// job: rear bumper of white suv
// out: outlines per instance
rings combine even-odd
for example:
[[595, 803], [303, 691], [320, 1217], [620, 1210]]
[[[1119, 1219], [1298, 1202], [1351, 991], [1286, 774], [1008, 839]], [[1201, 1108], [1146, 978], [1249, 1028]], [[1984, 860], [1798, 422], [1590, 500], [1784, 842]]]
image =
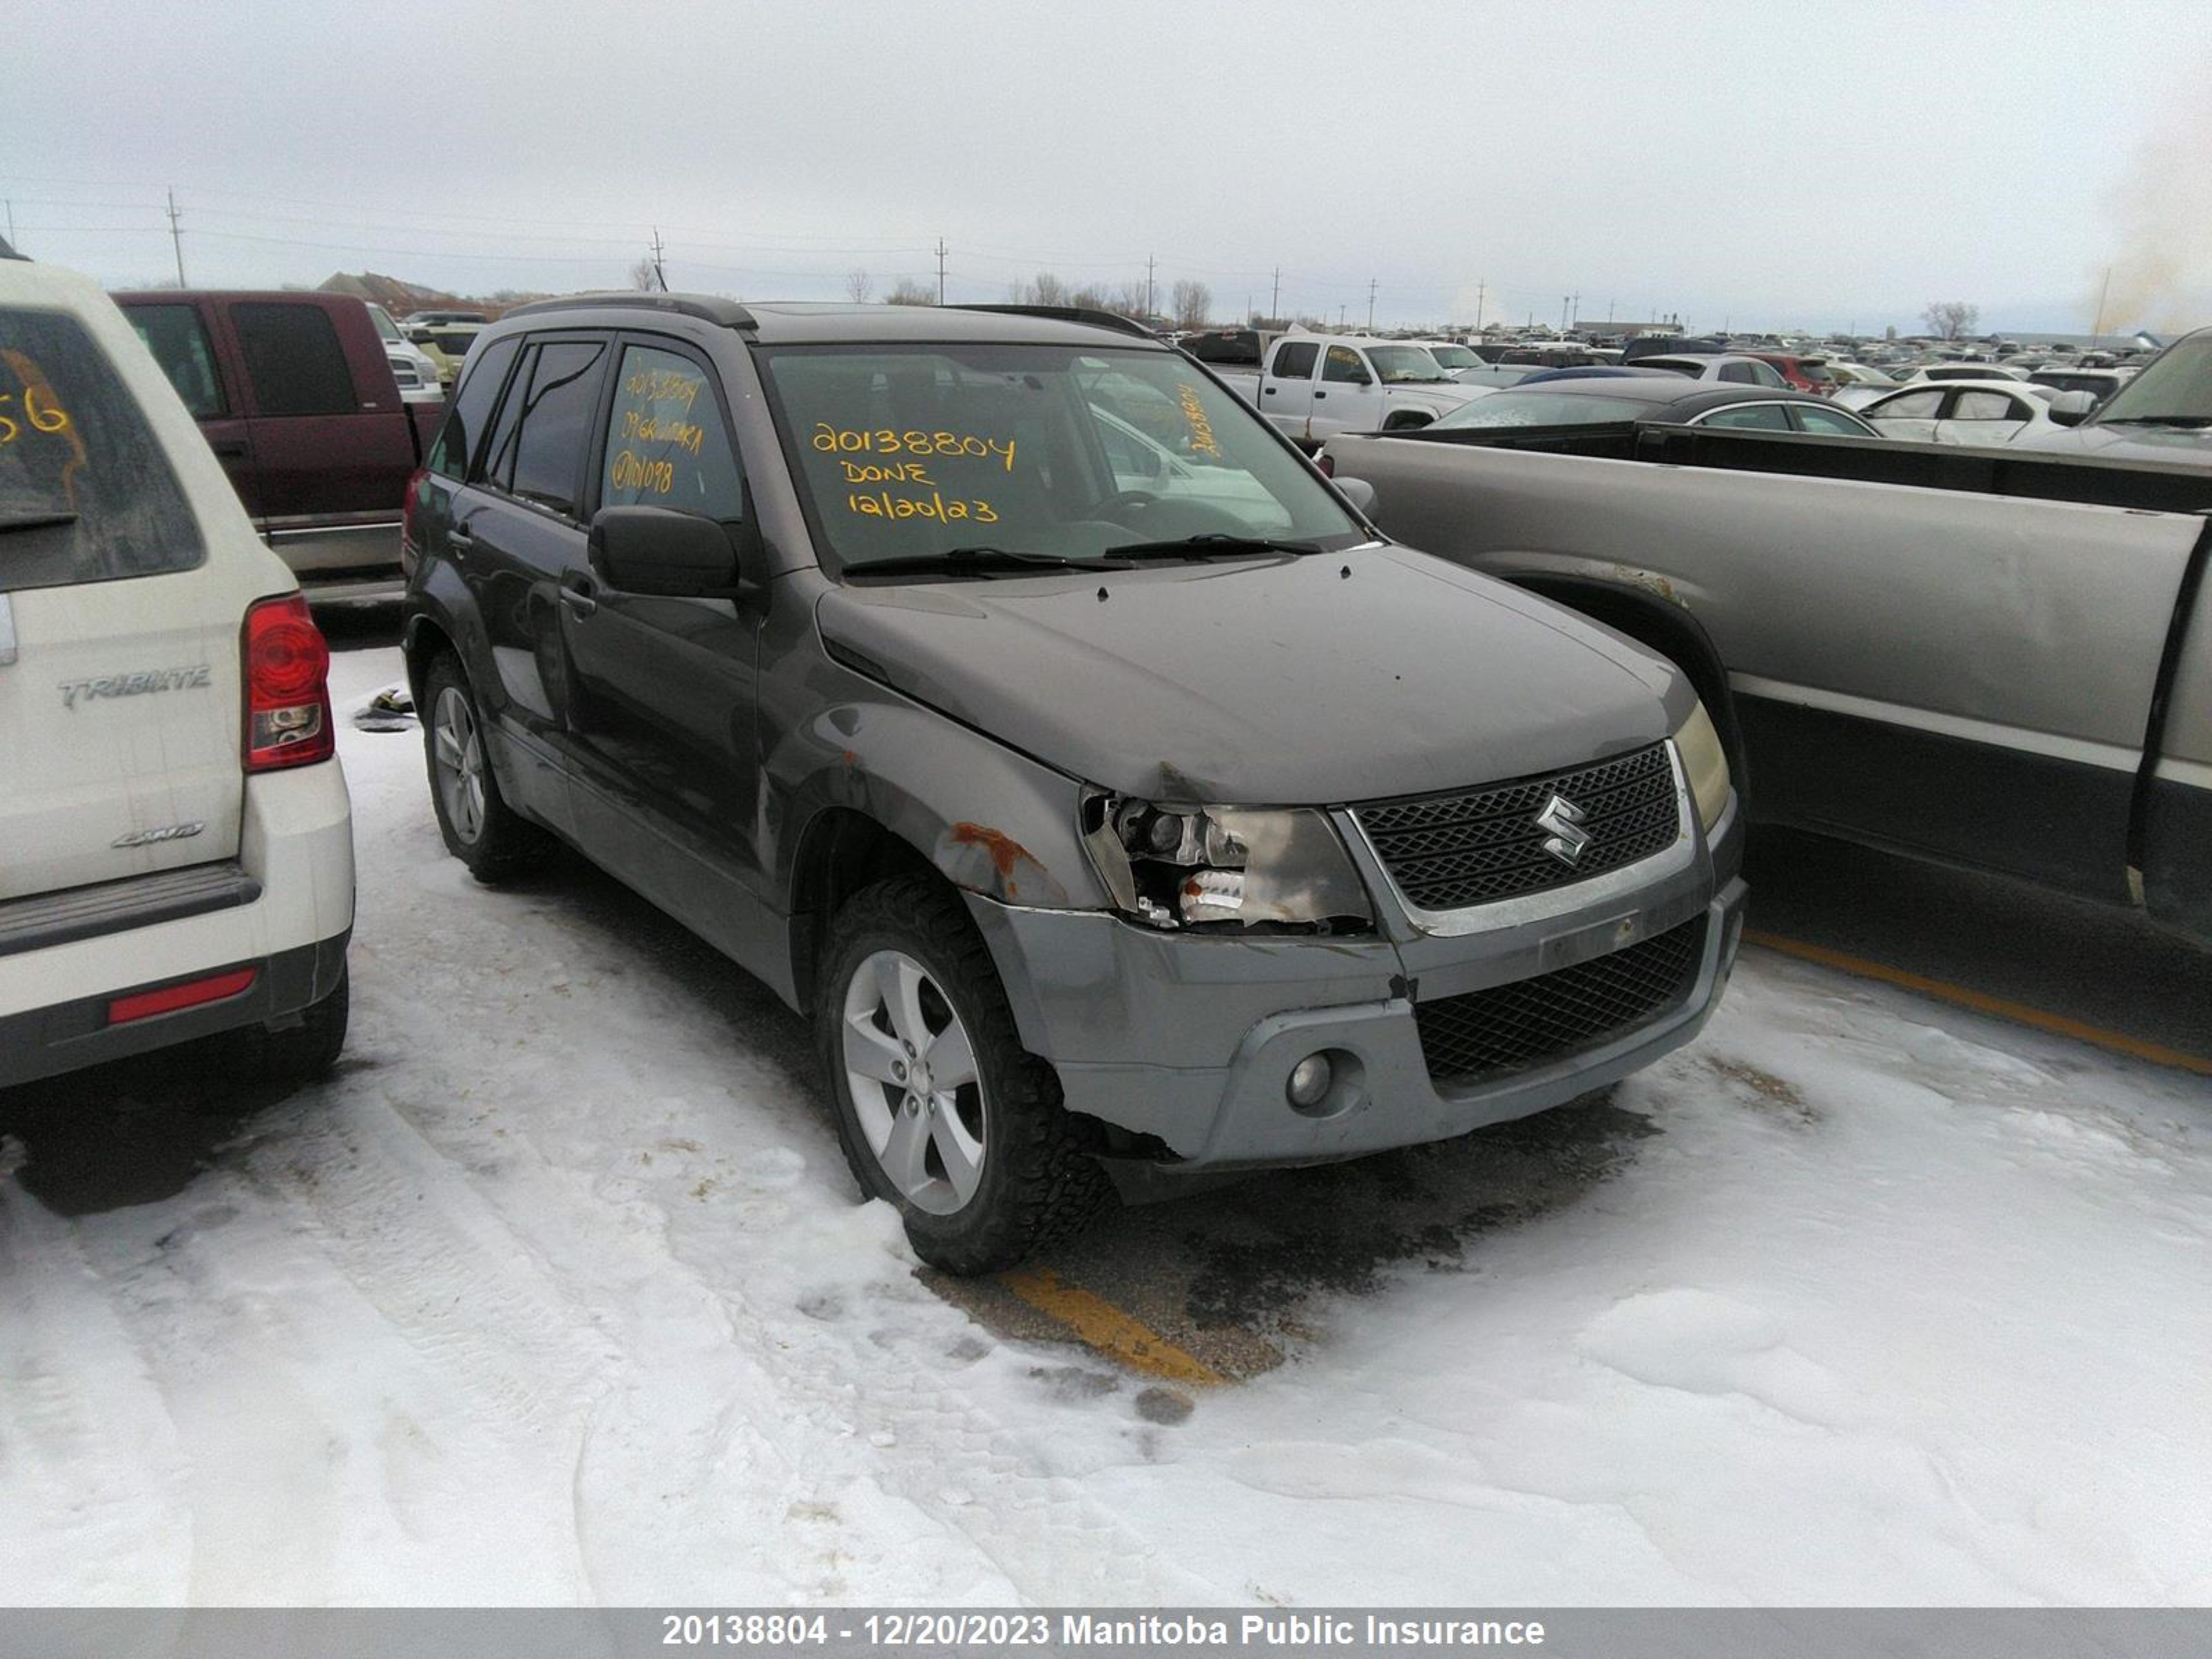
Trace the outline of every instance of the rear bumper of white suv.
[[[353, 924], [354, 872], [349, 799], [336, 761], [248, 779], [237, 860], [0, 904], [0, 1087], [296, 1013], [337, 988]], [[197, 1000], [211, 980], [223, 994], [158, 1012], [172, 987]]]

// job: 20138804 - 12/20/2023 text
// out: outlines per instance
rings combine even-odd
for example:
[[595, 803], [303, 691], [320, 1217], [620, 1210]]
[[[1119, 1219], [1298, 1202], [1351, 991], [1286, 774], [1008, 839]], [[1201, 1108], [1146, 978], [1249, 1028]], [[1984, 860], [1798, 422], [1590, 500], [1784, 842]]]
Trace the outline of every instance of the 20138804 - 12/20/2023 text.
[[1169, 1648], [1188, 1650], [1304, 1650], [1316, 1647], [1537, 1647], [1546, 1644], [1547, 1627], [1538, 1620], [1425, 1615], [1401, 1617], [1370, 1611], [1355, 1616], [1330, 1613], [1244, 1613], [1232, 1616], [1200, 1613], [1115, 1613], [881, 1612], [832, 1623], [823, 1613], [663, 1614], [662, 1645], [692, 1647], [804, 1647], [861, 1639], [872, 1647], [979, 1649], [988, 1652], [1024, 1647]]

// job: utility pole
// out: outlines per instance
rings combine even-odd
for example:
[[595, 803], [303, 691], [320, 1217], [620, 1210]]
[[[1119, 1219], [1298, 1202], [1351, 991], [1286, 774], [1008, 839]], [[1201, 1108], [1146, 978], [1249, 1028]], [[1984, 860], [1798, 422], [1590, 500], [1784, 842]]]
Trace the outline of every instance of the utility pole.
[[1566, 333], [1568, 319], [1571, 308], [1571, 296], [1563, 296], [1562, 322], [1560, 327], [1561, 334]]
[[12, 209], [12, 200], [8, 200], [5, 204], [8, 229], [7, 234], [7, 240], [12, 247], [15, 245], [16, 234]]
[[1570, 308], [1571, 327], [1574, 322], [1578, 322], [1580, 295], [1578, 289], [1570, 296]]
[[175, 204], [173, 189], [167, 191], [167, 216], [170, 221], [176, 268], [178, 286], [180, 290], [186, 286], [184, 266], [182, 259], [179, 227], [180, 211]]
[[664, 249], [661, 237], [656, 226], [653, 230], [652, 245], [653, 270], [661, 291], [665, 293], [669, 291], [663, 265]]
[[1157, 263], [1156, 258], [1148, 255], [1146, 264], [1147, 272], [1145, 313], [1147, 321], [1154, 313], [1154, 300], [1155, 288], [1154, 273]]
[[948, 248], [944, 238], [940, 236], [937, 240], [934, 252], [938, 264], [939, 305], [945, 306], [946, 296], [946, 267], [945, 263]]
[[1482, 325], [1485, 300], [1486, 296], [1486, 278], [1479, 278], [1478, 288], [1478, 303], [1474, 326], [1476, 332], [1480, 332]]
[[1376, 297], [1377, 286], [1377, 280], [1370, 277], [1369, 301], [1368, 324], [1368, 331], [1371, 334], [1374, 329]]
[[1270, 321], [1279, 321], [1281, 314], [1279, 306], [1279, 297], [1281, 272], [1279, 266], [1274, 267], [1269, 318]]
[[2098, 338], [2100, 335], [2106, 302], [2108, 299], [2111, 270], [2109, 264], [2105, 270], [2090, 343], [2093, 349], [2097, 343]]
[[1348, 308], [1345, 304], [1340, 304], [1340, 332], [1344, 330], [1346, 319], [1346, 314]]

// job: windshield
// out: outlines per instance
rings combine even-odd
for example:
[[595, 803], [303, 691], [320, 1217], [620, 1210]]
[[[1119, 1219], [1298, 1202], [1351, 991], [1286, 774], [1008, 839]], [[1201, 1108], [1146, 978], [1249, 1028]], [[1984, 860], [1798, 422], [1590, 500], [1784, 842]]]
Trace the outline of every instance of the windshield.
[[1504, 428], [1592, 424], [1635, 421], [1652, 416], [1656, 405], [1642, 400], [1581, 395], [1540, 389], [1507, 389], [1472, 402], [1437, 419], [1433, 428]]
[[2212, 331], [2190, 336], [2173, 346], [2112, 394], [2096, 418], [2099, 424], [2134, 422], [2198, 425], [2212, 422]]
[[379, 336], [385, 341], [404, 343], [404, 338], [397, 324], [381, 307], [372, 303], [367, 307]]
[[1435, 382], [1449, 380], [1436, 358], [1425, 348], [1392, 345], [1370, 347], [1366, 352], [1382, 381], [1386, 384]]
[[1262, 425], [1257, 415], [1176, 352], [1072, 346], [946, 343], [773, 347], [757, 356], [817, 541], [842, 568], [978, 547], [1083, 559], [1127, 544], [1210, 536], [1288, 539], [1340, 550], [1367, 539], [1307, 465]]
[[1466, 347], [1449, 344], [1438, 344], [1425, 348], [1432, 358], [1447, 371], [1455, 371], [1481, 366], [1482, 360]]

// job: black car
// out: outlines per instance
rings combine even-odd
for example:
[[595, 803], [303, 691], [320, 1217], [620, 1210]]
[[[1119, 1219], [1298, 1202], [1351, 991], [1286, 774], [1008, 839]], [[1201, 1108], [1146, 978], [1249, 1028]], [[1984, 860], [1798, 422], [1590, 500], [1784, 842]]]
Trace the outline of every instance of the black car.
[[1506, 388], [1475, 400], [1436, 421], [1433, 429], [1627, 425], [1644, 422], [1768, 430], [1823, 435], [1878, 438], [1883, 434], [1856, 414], [1815, 395], [1765, 387], [1693, 381], [1662, 374], [1560, 379]]

